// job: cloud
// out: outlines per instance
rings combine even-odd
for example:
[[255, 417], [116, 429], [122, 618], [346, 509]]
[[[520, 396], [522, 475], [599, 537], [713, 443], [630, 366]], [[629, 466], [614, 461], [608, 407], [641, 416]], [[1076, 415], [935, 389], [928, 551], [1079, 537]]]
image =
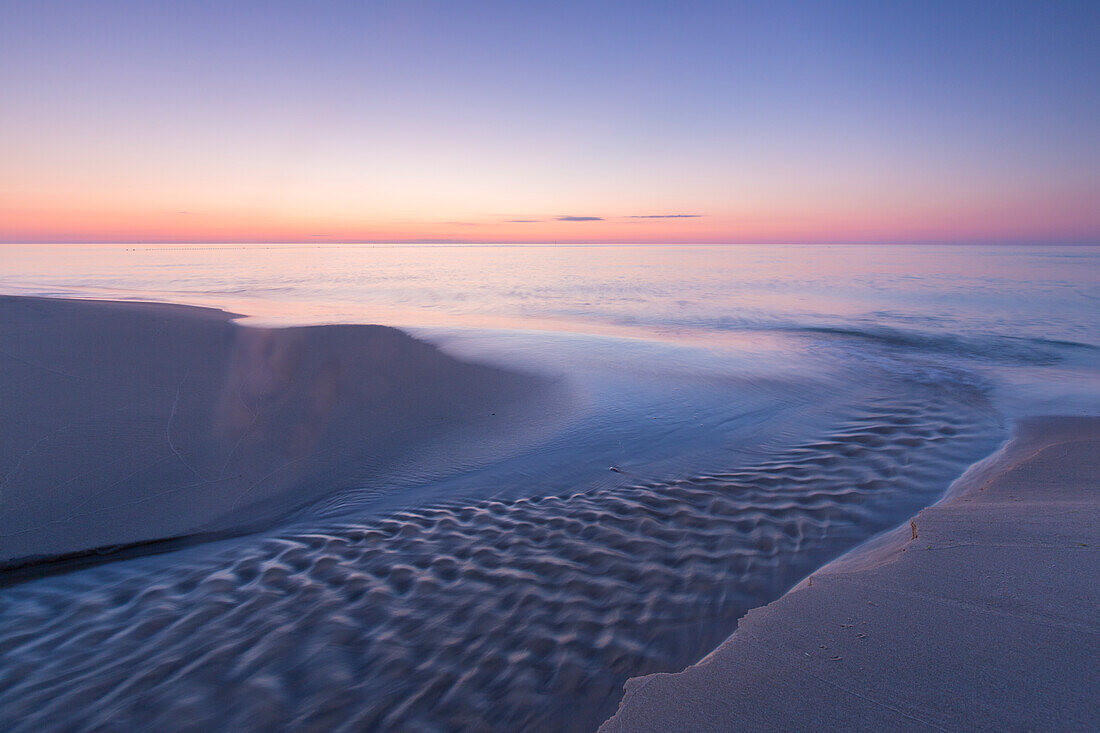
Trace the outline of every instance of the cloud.
[[555, 217], [557, 221], [573, 222], [596, 221], [603, 221], [604, 217], [586, 216], [578, 216], [567, 215]]
[[506, 223], [537, 223], [541, 221], [536, 219], [513, 219], [509, 220], [506, 220]]
[[687, 218], [699, 218], [703, 215], [697, 214], [665, 214], [661, 215], [633, 215], [626, 218], [639, 219], [664, 219]]

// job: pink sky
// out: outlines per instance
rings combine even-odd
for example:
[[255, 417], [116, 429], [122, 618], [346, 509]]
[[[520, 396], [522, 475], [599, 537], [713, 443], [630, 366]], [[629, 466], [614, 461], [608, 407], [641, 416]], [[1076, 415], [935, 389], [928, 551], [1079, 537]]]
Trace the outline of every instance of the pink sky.
[[531, 242], [974, 242], [1095, 243], [1100, 240], [1100, 96], [1096, 4], [1051, 7], [1025, 2], [1003, 12], [955, 4], [853, 7], [798, 2], [785, 11], [724, 4], [635, 4], [626, 16], [611, 3], [488, 4], [462, 10], [446, 3], [280, 5], [277, 13], [249, 3], [182, 5], [169, 15], [156, 3], [5, 3], [0, 13], [0, 242], [408, 241]]

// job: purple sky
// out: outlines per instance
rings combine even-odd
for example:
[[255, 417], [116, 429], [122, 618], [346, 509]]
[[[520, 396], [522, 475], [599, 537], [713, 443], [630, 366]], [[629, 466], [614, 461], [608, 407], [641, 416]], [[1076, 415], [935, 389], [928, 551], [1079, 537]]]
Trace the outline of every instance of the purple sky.
[[0, 241], [479, 241], [908, 242], [1099, 242], [1100, 220], [1100, 2], [876, 2], [872, 3], [520, 2], [25, 2], [2, 0], [0, 15]]

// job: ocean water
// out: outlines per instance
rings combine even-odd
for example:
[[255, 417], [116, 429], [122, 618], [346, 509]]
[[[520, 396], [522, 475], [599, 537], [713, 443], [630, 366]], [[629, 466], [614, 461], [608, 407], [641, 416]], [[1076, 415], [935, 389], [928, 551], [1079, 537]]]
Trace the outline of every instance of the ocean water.
[[1017, 416], [1100, 413], [1100, 247], [740, 246], [2, 246], [0, 250], [0, 293], [180, 302], [225, 308], [260, 326], [374, 322], [398, 326], [454, 355], [544, 375], [563, 388], [559, 414], [537, 431], [503, 431], [490, 449], [457, 433], [449, 446], [364, 485], [337, 491], [263, 532], [143, 558], [118, 561], [0, 589], [0, 719], [6, 729], [149, 727], [186, 719], [198, 725], [252, 729], [272, 726], [535, 729], [592, 729], [615, 710], [625, 678], [690, 665], [720, 643], [747, 609], [771, 601], [817, 567], [936, 501], [966, 466], [995, 449]]

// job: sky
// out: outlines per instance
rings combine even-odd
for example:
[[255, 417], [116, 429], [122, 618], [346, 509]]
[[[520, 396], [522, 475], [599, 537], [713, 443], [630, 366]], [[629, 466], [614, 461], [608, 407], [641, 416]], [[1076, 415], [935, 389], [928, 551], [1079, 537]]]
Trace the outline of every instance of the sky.
[[0, 0], [0, 242], [685, 242], [716, 243], [851, 242], [1100, 243], [1100, 2], [1080, 2], [766, 2], [452, 2], [209, 2]]

